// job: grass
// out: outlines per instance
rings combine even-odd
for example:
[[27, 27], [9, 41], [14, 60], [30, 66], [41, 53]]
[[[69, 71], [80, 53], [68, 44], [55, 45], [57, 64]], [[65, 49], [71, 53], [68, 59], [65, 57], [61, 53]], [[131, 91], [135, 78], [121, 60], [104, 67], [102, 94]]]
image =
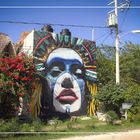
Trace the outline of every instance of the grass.
[[[96, 134], [110, 132], [126, 131], [128, 130], [140, 128], [140, 121], [134, 122], [130, 122], [122, 121], [122, 123], [118, 125], [115, 125], [107, 124], [104, 122], [102, 122], [95, 118], [92, 118], [88, 120], [82, 120], [80, 118], [73, 120], [69, 120], [61, 121], [57, 119], [53, 119], [55, 123], [51, 125], [47, 123], [43, 123], [39, 121], [34, 122], [31, 124], [26, 123], [22, 124], [18, 124], [15, 120], [13, 120], [9, 122], [0, 121], [0, 131], [1, 131], [0, 139], [7, 140], [32, 140], [32, 139], [36, 140], [40, 140], [55, 139], [65, 137], [69, 137], [77, 135], [81, 135]], [[9, 134], [7, 135], [1, 132], [5, 132], [4, 131], [4, 130], [8, 132], [13, 132], [11, 131], [18, 132], [30, 132], [27, 134], [19, 134], [17, 135], [13, 134]]]

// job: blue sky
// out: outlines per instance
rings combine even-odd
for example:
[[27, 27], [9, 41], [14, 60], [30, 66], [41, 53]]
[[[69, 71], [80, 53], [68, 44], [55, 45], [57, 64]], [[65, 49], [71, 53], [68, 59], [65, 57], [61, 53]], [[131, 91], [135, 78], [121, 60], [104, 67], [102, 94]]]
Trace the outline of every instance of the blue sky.
[[[95, 8], [95, 6], [107, 6], [107, 4], [112, 1], [110, 0], [21, 0], [0, 0], [0, 21], [8, 20], [9, 21], [15, 21], [34, 22], [47, 23], [72, 25], [70, 24], [79, 25], [84, 25], [99, 26], [104, 27], [106, 26], [107, 18], [107, 13], [113, 8], [109, 8], [105, 7], [104, 8], [98, 7]], [[131, 8], [127, 11], [121, 12], [119, 9], [119, 28], [122, 32], [122, 36], [120, 39], [121, 42], [128, 41], [128, 40], [134, 43], [140, 44], [140, 34], [124, 33], [132, 30], [139, 29], [140, 29], [140, 8], [136, 7], [138, 8]], [[41, 29], [42, 25], [32, 25], [16, 24], [0, 23], [0, 32], [4, 32], [4, 33], [8, 34], [15, 43], [17, 42], [20, 36], [21, 32], [26, 31], [30, 31], [35, 28], [37, 30]], [[97, 46], [101, 44], [105, 44], [114, 45], [114, 34], [109, 34], [111, 33], [110, 29], [106, 28], [94, 28], [94, 39], [96, 42]], [[69, 28], [72, 34], [72, 36], [90, 40], [92, 39], [91, 34], [92, 30], [91, 28], [73, 27], [63, 26], [65, 27], [59, 26], [53, 26], [54, 32], [58, 33], [64, 28]], [[57, 8], [52, 7], [48, 8], [32, 8], [28, 7], [20, 8], [12, 8], [11, 6], [93, 6], [93, 8]], [[131, 0], [131, 6], [140, 6], [140, 1], [138, 0]], [[119, 3], [126, 0], [118, 0], [118, 4]], [[4, 7], [4, 6], [10, 6], [5, 8]]]

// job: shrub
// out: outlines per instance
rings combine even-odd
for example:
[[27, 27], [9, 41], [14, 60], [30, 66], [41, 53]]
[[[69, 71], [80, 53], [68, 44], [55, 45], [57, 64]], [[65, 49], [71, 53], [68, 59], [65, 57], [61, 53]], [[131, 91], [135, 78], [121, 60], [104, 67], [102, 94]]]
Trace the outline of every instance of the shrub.
[[118, 119], [118, 115], [113, 111], [108, 111], [106, 115], [106, 122], [109, 124], [114, 124], [114, 121]]
[[0, 132], [14, 132], [19, 131], [19, 126], [16, 119], [14, 119], [7, 121], [7, 122], [3, 120], [0, 121]]
[[[7, 118], [7, 113], [9, 114], [8, 118], [12, 118], [15, 114], [13, 116], [13, 112], [18, 112], [18, 110], [20, 106], [19, 101], [19, 97], [25, 98], [28, 100], [30, 97], [32, 93], [31, 90], [33, 88], [32, 81], [34, 80], [35, 74], [35, 67], [34, 67], [32, 58], [27, 57], [26, 55], [22, 54], [22, 55], [14, 57], [8, 58], [10, 57], [0, 58], [0, 112], [1, 110], [0, 114], [2, 114], [0, 117]], [[5, 107], [7, 111], [5, 113], [4, 109]], [[28, 91], [27, 93], [25, 92]], [[7, 106], [8, 104], [8, 108]]]
[[104, 86], [98, 88], [98, 95], [97, 93], [96, 97], [99, 101], [101, 106], [99, 107], [103, 109], [104, 109], [105, 112], [107, 112], [111, 110], [114, 110], [119, 116], [120, 114], [120, 108], [125, 99], [124, 97], [124, 93], [126, 88], [124, 84], [120, 85], [116, 85], [113, 83], [109, 83], [111, 84], [108, 84]]
[[20, 125], [20, 131], [25, 132], [26, 132], [30, 131], [31, 127], [30, 128], [30, 124], [26, 123], [22, 123], [24, 124]]
[[72, 129], [73, 123], [72, 121], [68, 121], [67, 123], [67, 127], [68, 129]]
[[31, 130], [37, 132], [37, 131], [41, 131], [42, 125], [42, 123], [38, 120], [34, 121], [33, 122], [31, 125]]

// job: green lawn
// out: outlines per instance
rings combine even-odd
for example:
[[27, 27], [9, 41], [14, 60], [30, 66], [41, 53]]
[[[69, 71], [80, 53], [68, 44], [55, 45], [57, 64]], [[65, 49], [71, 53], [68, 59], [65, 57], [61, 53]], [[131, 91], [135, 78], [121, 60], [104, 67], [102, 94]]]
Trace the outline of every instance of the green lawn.
[[[43, 140], [60, 138], [64, 137], [68, 137], [78, 135], [87, 135], [103, 133], [110, 132], [127, 131], [127, 130], [140, 128], [140, 123], [139, 121], [135, 122], [130, 122], [122, 121], [122, 123], [117, 125], [106, 124], [105, 122], [102, 122], [96, 119], [97, 118], [92, 118], [89, 120], [81, 120], [79, 117], [78, 119], [70, 121], [71, 120], [62, 121], [55, 119], [54, 120], [55, 124], [49, 125], [51, 124], [43, 123], [42, 123], [38, 121], [31, 123], [33, 124], [29, 124], [23, 123], [25, 124], [19, 124], [15, 121], [7, 122], [0, 123], [0, 129], [1, 133], [0, 135], [0, 139], [5, 140]], [[12, 134], [4, 134], [4, 130], [8, 132], [12, 132]], [[17, 132], [21, 134], [13, 134], [13, 132]], [[27, 132], [28, 132], [28, 134], [24, 133]], [[23, 132], [23, 134], [21, 133], [19, 132]]]

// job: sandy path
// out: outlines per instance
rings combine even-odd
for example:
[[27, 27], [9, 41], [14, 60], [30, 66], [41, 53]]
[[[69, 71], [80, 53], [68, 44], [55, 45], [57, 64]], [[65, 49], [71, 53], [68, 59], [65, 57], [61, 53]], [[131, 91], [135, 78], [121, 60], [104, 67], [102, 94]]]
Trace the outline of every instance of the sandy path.
[[97, 135], [82, 136], [77, 136], [69, 138], [62, 138], [58, 140], [140, 140], [140, 130], [131, 130], [133, 131], [123, 132], [110, 133]]

